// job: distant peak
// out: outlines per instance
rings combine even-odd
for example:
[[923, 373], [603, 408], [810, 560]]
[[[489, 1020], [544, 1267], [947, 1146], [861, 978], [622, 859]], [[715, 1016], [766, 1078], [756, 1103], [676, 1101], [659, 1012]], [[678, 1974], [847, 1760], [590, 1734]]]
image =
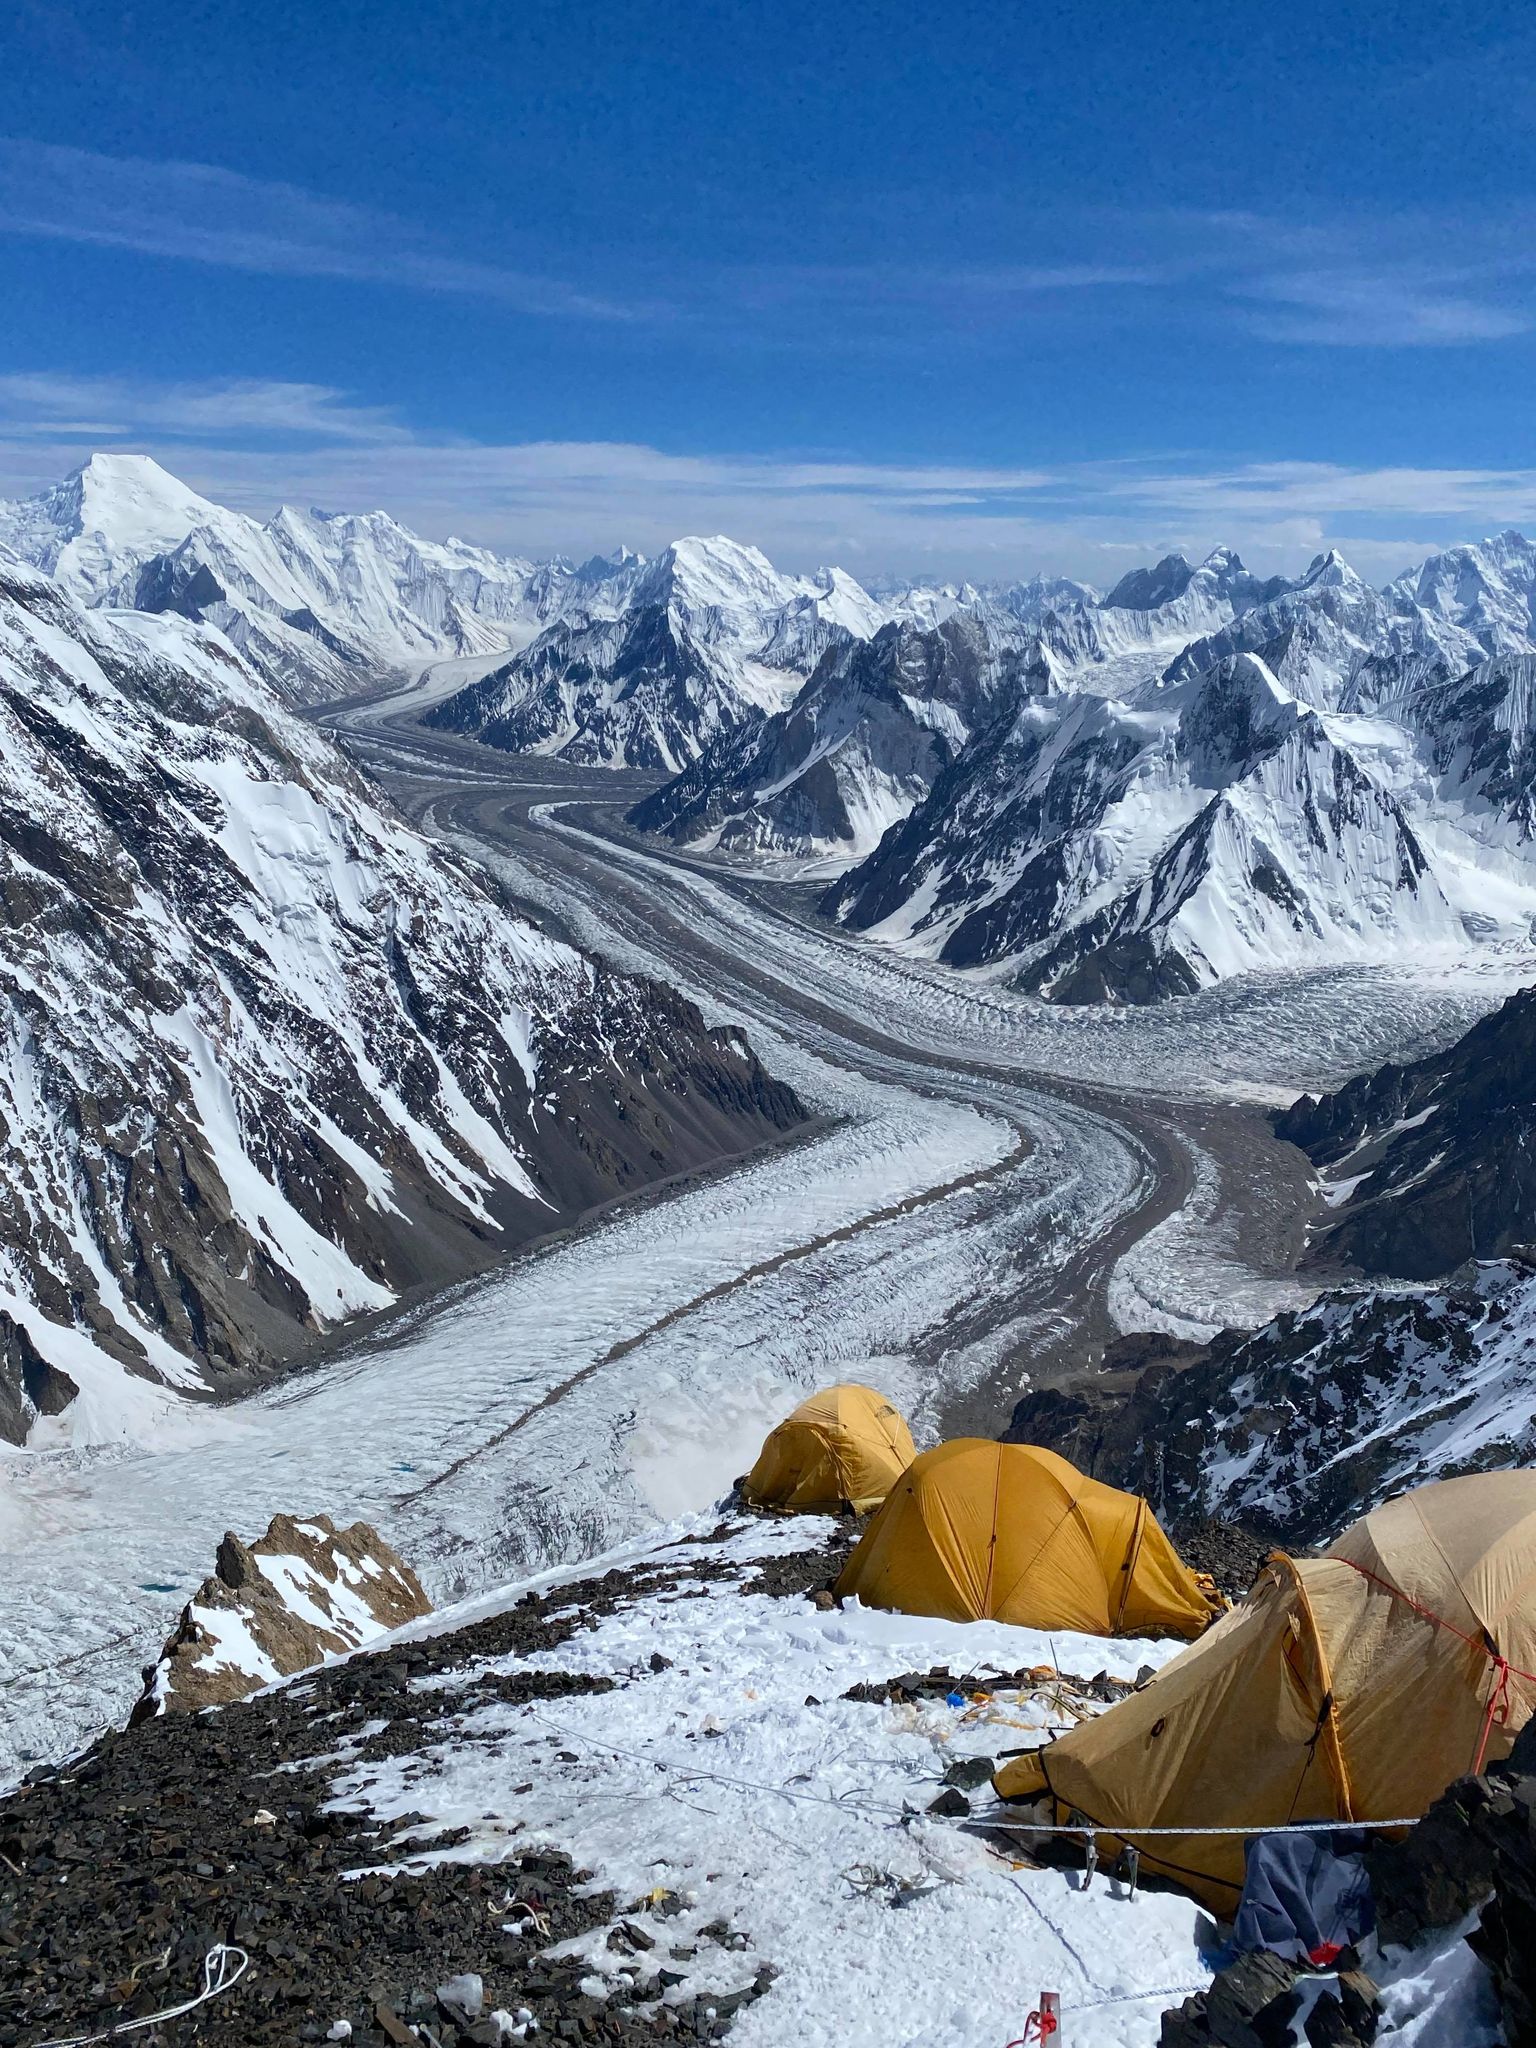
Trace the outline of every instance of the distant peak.
[[1326, 552], [1320, 553], [1313, 558], [1302, 580], [1305, 583], [1355, 583], [1360, 581], [1358, 575], [1339, 553], [1336, 548], [1330, 547]]
[[77, 484], [82, 497], [105, 495], [210, 509], [208, 501], [147, 454], [97, 451], [80, 467], [68, 481]]
[[1104, 601], [1106, 608], [1148, 611], [1173, 601], [1184, 593], [1195, 571], [1182, 554], [1173, 553], [1163, 557], [1153, 568], [1141, 568], [1130, 571], [1110, 591]]

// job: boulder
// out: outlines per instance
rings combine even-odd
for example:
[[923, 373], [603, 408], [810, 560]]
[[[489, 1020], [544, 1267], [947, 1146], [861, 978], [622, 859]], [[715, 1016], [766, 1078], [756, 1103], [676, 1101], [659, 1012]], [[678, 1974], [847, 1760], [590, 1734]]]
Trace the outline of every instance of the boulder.
[[228, 1531], [217, 1548], [215, 1570], [189, 1602], [155, 1663], [145, 1669], [145, 1689], [130, 1718], [134, 1723], [168, 1712], [194, 1711], [240, 1699], [266, 1685], [349, 1650], [431, 1610], [431, 1604], [415, 1574], [372, 1526], [360, 1521], [340, 1531], [325, 1514], [299, 1519], [278, 1514], [263, 1537], [249, 1545]]

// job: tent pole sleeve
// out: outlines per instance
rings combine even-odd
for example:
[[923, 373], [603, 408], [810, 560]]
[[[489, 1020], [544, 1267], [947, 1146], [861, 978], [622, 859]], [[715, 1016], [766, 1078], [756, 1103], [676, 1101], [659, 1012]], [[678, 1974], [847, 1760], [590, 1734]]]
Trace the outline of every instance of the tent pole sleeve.
[[1283, 1562], [1290, 1572], [1295, 1586], [1299, 1609], [1305, 1619], [1322, 1695], [1322, 1745], [1334, 1783], [1343, 1821], [1354, 1821], [1354, 1804], [1347, 1765], [1339, 1738], [1336, 1701], [1331, 1669], [1312, 1607], [1301, 1575], [1293, 1559], [1283, 1553], [1275, 1553], [1270, 1562]]

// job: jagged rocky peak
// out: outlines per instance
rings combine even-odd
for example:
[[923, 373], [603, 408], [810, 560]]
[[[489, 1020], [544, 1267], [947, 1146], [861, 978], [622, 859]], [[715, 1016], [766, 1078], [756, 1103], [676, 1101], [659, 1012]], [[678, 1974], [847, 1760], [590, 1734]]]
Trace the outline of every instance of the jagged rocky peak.
[[1107, 609], [1150, 610], [1168, 603], [1183, 595], [1195, 573], [1193, 567], [1183, 555], [1175, 553], [1166, 556], [1154, 566], [1131, 570], [1108, 592], [1103, 601]]
[[416, 1285], [460, 1276], [555, 1222], [673, 1171], [728, 1157], [804, 1115], [734, 1032], [714, 1032], [672, 991], [607, 972], [508, 911], [488, 878], [412, 831], [317, 729], [292, 715], [217, 633], [179, 616], [86, 610], [36, 570], [0, 555], [0, 1112], [13, 1165], [0, 1192], [0, 1436], [13, 1443], [89, 1442], [155, 1431], [180, 1398], [241, 1390], [279, 1371], [327, 1329]]
[[1241, 610], [1266, 601], [1289, 586], [1285, 578], [1259, 579], [1250, 573], [1235, 550], [1219, 546], [1195, 566], [1179, 553], [1168, 554], [1152, 567], [1129, 571], [1102, 600], [1102, 609], [1148, 612], [1171, 607], [1192, 594], [1209, 602], [1224, 603]]
[[340, 1531], [325, 1514], [296, 1518], [282, 1513], [273, 1518], [264, 1536], [249, 1545], [228, 1531], [218, 1547], [215, 1570], [185, 1606], [158, 1659], [144, 1671], [144, 1690], [131, 1715], [132, 1722], [230, 1703], [278, 1680], [343, 1654], [433, 1610], [417, 1575], [371, 1525], [359, 1521]]
[[977, 613], [957, 613], [933, 630], [892, 621], [864, 640], [839, 633], [789, 708], [723, 735], [693, 766], [630, 812], [630, 822], [683, 843], [731, 854], [788, 856], [820, 862], [822, 872], [868, 852], [923, 796], [978, 722], [987, 717], [1019, 652], [1010, 643], [1000, 647]]

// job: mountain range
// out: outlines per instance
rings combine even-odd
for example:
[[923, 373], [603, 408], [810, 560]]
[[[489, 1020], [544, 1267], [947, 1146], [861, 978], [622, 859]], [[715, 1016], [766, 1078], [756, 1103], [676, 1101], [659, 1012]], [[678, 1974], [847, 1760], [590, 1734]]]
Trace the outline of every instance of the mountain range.
[[840, 569], [784, 575], [757, 550], [722, 537], [679, 539], [650, 562], [625, 550], [580, 564], [500, 558], [459, 541], [424, 542], [386, 516], [280, 510], [263, 524], [209, 502], [142, 457], [98, 456], [51, 492], [0, 509], [0, 540], [87, 605], [176, 614], [215, 628], [280, 695], [308, 705], [465, 657], [484, 667], [424, 713], [429, 726], [498, 748], [643, 770], [663, 780], [631, 810], [631, 823], [696, 853], [825, 881], [824, 914], [879, 943], [1000, 977], [1057, 1002], [1146, 1002], [1187, 993], [1234, 974], [1527, 940], [1536, 924], [1532, 821], [1536, 547], [1516, 533], [1445, 551], [1377, 590], [1329, 551], [1297, 578], [1255, 576], [1230, 548], [1128, 571], [1106, 595], [1061, 577], [1008, 584], [861, 585]]

